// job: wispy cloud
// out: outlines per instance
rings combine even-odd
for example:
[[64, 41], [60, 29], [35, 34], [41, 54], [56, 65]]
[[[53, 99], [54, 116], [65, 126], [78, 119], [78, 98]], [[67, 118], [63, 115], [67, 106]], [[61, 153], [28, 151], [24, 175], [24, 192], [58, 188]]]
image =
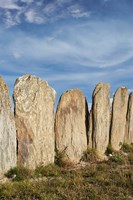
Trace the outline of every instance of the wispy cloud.
[[46, 80], [47, 79], [49, 81], [69, 81], [86, 83], [88, 80], [89, 78], [90, 80], [89, 76], [91, 75], [91, 82], [95, 80], [93, 79], [97, 79], [98, 77], [102, 77], [108, 74], [104, 73], [105, 72], [93, 72], [89, 73], [89, 72], [87, 73], [69, 73], [65, 74], [63, 73], [50, 75], [48, 76], [44, 76]]
[[[4, 21], [6, 26], [9, 27], [13, 26], [25, 21], [26, 22], [35, 24], [39, 24], [51, 22], [61, 19], [69, 17], [78, 18], [86, 18], [90, 16], [90, 12], [83, 7], [78, 3], [73, 6], [71, 5], [73, 1], [68, 0], [68, 1], [63, 0], [59, 0], [51, 1], [48, 3], [43, 2], [43, 0], [38, 1], [30, 0], [20, 0], [22, 1], [14, 0], [1, 0], [0, 3], [0, 8], [7, 14], [3, 14], [4, 16]], [[11, 10], [15, 10], [15, 12], [11, 12]], [[21, 5], [20, 2], [24, 4]]]
[[46, 4], [43, 9], [43, 11], [44, 15], [49, 16], [53, 15], [58, 9], [58, 8], [57, 4], [51, 3], [47, 4]]
[[17, 13], [13, 15], [10, 10], [6, 10], [4, 14], [3, 20], [7, 28], [9, 28], [13, 26], [18, 25], [20, 22], [20, 17], [19, 19], [20, 13], [21, 12], [17, 12]]
[[[133, 69], [132, 65], [133, 61], [133, 43], [132, 10], [131, 13], [127, 1], [115, 0], [108, 0], [108, 2], [104, 0], [97, 1], [65, 0], [51, 0], [47, 1], [41, 0], [0, 0], [0, 20], [6, 25], [7, 29], [1, 24], [0, 31], [0, 73], [5, 76], [7, 82], [12, 86], [17, 76], [20, 76], [26, 73], [34, 74], [50, 82], [54, 88], [58, 90], [59, 93], [73, 87], [78, 87], [87, 93], [89, 89], [90, 94], [92, 94], [92, 87], [94, 89], [96, 83], [100, 81], [111, 82], [114, 90], [121, 85], [127, 85], [132, 89], [132, 79]], [[126, 12], [130, 15], [122, 15], [122, 11]]]
[[12, 10], [16, 9], [14, 10], [20, 10], [21, 8], [12, 0], [0, 0], [0, 8]]
[[[105, 68], [118, 65], [123, 63], [133, 58], [133, 37], [132, 39], [133, 29], [129, 32], [125, 29], [121, 35], [121, 29], [123, 29], [124, 25], [120, 26], [120, 21], [119, 24], [119, 29], [115, 29], [115, 22], [109, 22], [111, 23], [105, 22], [101, 23], [97, 22], [92, 23], [88, 22], [88, 23], [80, 26], [76, 25], [72, 27], [68, 25], [67, 27], [62, 28], [62, 32], [59, 32], [60, 36], [58, 39], [58, 34], [52, 35], [52, 37], [42, 36], [44, 37], [32, 36], [29, 37], [23, 34], [19, 37], [14, 38], [13, 42], [10, 42], [8, 49], [9, 53], [16, 58], [16, 51], [21, 59], [33, 60], [37, 61], [41, 60], [46, 62], [57, 63], [62, 63], [66, 62], [69, 63], [88, 67], [92, 67]], [[93, 35], [91, 31], [91, 30], [93, 30]]]
[[29, 4], [34, 2], [34, 0], [19, 0], [24, 3]]
[[30, 23], [42, 24], [44, 22], [44, 18], [40, 16], [39, 15], [37, 12], [32, 9], [30, 11], [29, 9], [26, 13], [25, 11], [26, 22], [27, 21]]
[[69, 7], [68, 6], [68, 11], [69, 15], [70, 15], [75, 18], [90, 17], [91, 16], [91, 12], [87, 11], [83, 11], [85, 10], [80, 6], [77, 4], [78, 5], [73, 5]]

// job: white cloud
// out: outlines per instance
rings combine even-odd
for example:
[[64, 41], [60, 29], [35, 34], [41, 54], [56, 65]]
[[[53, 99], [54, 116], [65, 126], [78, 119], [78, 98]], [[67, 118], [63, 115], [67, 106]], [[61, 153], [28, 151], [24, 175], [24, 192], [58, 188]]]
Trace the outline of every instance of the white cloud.
[[[88, 21], [88, 24], [81, 26], [68, 26], [64, 28], [60, 34], [60, 38], [52, 36], [52, 40], [51, 37], [31, 37], [33, 36], [27, 37], [24, 35], [20, 38], [15, 39], [10, 45], [10, 49], [17, 49], [17, 51], [23, 58], [37, 60], [43, 60], [51, 62], [62, 63], [66, 62], [69, 63], [89, 67], [96, 67], [103, 68], [114, 66], [125, 62], [133, 57], [133, 39], [131, 36], [133, 31], [128, 33], [128, 30], [123, 30], [123, 34], [121, 34], [121, 30], [114, 30], [112, 23], [105, 24], [105, 23], [99, 25], [99, 23], [91, 24]], [[31, 11], [27, 17], [30, 22], [32, 22], [37, 19], [34, 15], [34, 12]], [[124, 72], [118, 71], [119, 74]], [[93, 30], [93, 35], [91, 31], [91, 30]]]
[[56, 0], [56, 2], [58, 5], [62, 5], [70, 2], [73, 3], [73, 0]]
[[5, 13], [5, 15], [4, 22], [7, 28], [11, 28], [9, 27], [16, 25], [20, 23], [19, 15], [19, 11], [16, 15], [12, 15], [10, 11], [11, 10], [7, 10]]
[[[80, 84], [87, 84], [94, 83], [101, 81], [109, 82], [111, 80], [124, 79], [132, 78], [133, 70], [132, 66], [123, 65], [123, 63], [133, 56], [133, 40], [131, 36], [133, 31], [124, 28], [121, 35], [121, 27], [118, 29], [114, 29], [114, 25], [111, 23], [106, 24], [105, 22], [101, 23], [97, 22], [93, 23], [88, 22], [83, 25], [75, 25], [71, 26], [71, 24], [64, 27], [60, 27], [47, 35], [42, 36], [34, 35], [28, 35], [21, 31], [11, 34], [10, 31], [8, 37], [3, 33], [0, 38], [5, 38], [5, 42], [1, 44], [0, 56], [0, 60], [8, 60], [8, 62], [2, 64], [3, 69], [8, 71], [12, 71], [12, 73], [33, 73], [43, 77], [47, 80], [54, 83], [66, 81], [71, 83]], [[73, 65], [76, 69], [76, 73], [70, 73], [68, 69], [66, 76], [63, 71], [63, 73], [54, 72], [47, 73], [48, 69], [45, 68], [49, 66], [49, 64], [53, 66], [58, 66], [59, 64], [61, 70], [66, 67], [73, 69]], [[91, 68], [92, 72], [87, 73], [81, 70], [86, 68]], [[38, 66], [41, 66], [44, 66], [40, 70]], [[121, 68], [117, 66], [117, 64], [121, 65]], [[115, 86], [119, 87], [118, 82]], [[8, 42], [6, 42], [6, 38], [8, 38]], [[104, 70], [100, 68], [104, 66]], [[119, 26], [121, 24], [118, 22]], [[122, 29], [124, 25], [123, 23]]]
[[[49, 75], [50, 76], [46, 76], [46, 79], [49, 81], [68, 81], [79, 82], [79, 81], [83, 83], [83, 82], [87, 82], [89, 80], [93, 81], [95, 77], [96, 78], [102, 77], [106, 75], [104, 72], [92, 72], [90, 73], [70, 73], [64, 74], [64, 73]], [[91, 74], [91, 78], [89, 77]]]
[[10, 10], [17, 9], [15, 10], [20, 10], [20, 7], [16, 4], [15, 4], [13, 0], [0, 0], [0, 8], [8, 9]]
[[77, 9], [78, 10], [73, 10], [71, 11], [71, 15], [76, 18], [89, 17], [90, 15], [90, 13], [86, 12], [82, 12], [81, 10]]
[[45, 5], [43, 10], [44, 14], [44, 15], [48, 15], [49, 16], [56, 12], [58, 8], [56, 4], [52, 3]]
[[[58, 85], [58, 88], [65, 88], [72, 85], [77, 86], [84, 85], [83, 89], [89, 91], [91, 90], [90, 85], [94, 85], [98, 82], [103, 81], [108, 82], [112, 81], [112, 85], [116, 88], [123, 84], [122, 82], [124, 79], [125, 86], [129, 79], [129, 87], [132, 88], [131, 82], [132, 78], [133, 70], [132, 64], [130, 60], [133, 59], [133, 29], [129, 20], [128, 24], [126, 19], [121, 21], [108, 19], [101, 20], [91, 18], [91, 13], [87, 9], [82, 7], [77, 4], [75, 5], [72, 0], [57, 0], [52, 3], [46, 3], [46, 1], [22, 0], [20, 1], [24, 3], [21, 9], [17, 4], [20, 0], [0, 0], [0, 8], [3, 8], [4, 21], [7, 27], [10, 27], [18, 24], [22, 22], [34, 23], [38, 24], [45, 23], [50, 23], [46, 30], [44, 25], [43, 37], [39, 35], [39, 31], [25, 30], [21, 31], [19, 27], [12, 30], [7, 29], [2, 32], [0, 29], [0, 42], [1, 46], [0, 53], [0, 70], [6, 74], [7, 80], [11, 85], [16, 78], [8, 74], [19, 75], [26, 73], [31, 73], [39, 76], [48, 81], [54, 85]], [[79, 20], [75, 20], [76, 23], [71, 23], [71, 19], [67, 21], [67, 24], [51, 23], [61, 18], [66, 18], [68, 17], [79, 18], [90, 17], [90, 20]], [[70, 1], [72, 5], [68, 5]], [[133, 90], [129, 89], [129, 92]]]
[[85, 10], [78, 5], [73, 5], [69, 7], [68, 8], [68, 12], [71, 16], [75, 18], [90, 17], [91, 16], [91, 12], [87, 11], [83, 11]]
[[20, 1], [28, 4], [35, 2], [33, 1], [35, 0], [22, 0]]
[[[14, 26], [18, 24], [18, 20], [16, 19], [19, 15], [19, 24], [23, 21], [25, 21], [29, 23], [33, 23], [38, 24], [53, 22], [57, 21], [57, 20], [69, 17], [78, 18], [85, 18], [90, 16], [90, 12], [86, 11], [86, 9], [80, 6], [81, 5], [77, 3], [77, 4], [72, 6], [72, 4], [74, 4], [72, 0], [56, 0], [52, 3], [48, 3], [41, 1], [43, 0], [38, 1], [30, 0], [20, 0], [23, 4], [24, 3], [23, 5], [19, 6], [19, 0], [4, 0], [0, 0], [0, 8], [3, 9], [4, 12], [2, 13], [6, 13], [8, 11], [15, 10], [15, 12], [10, 12], [10, 16], [4, 14], [5, 19], [4, 21], [6, 25], [8, 28], [12, 26]], [[4, 16], [0, 15], [2, 16], [1, 18]]]
[[26, 20], [27, 21], [30, 23], [34, 23], [41, 24], [45, 21], [44, 20], [41, 16], [39, 16], [37, 12], [32, 9], [28, 10], [25, 14]]

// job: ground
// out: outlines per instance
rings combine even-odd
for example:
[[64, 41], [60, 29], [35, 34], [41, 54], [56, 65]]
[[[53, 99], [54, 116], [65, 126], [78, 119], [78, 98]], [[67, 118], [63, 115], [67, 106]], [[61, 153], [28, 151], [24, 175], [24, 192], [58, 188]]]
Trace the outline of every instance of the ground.
[[8, 177], [7, 182], [3, 183], [0, 183], [0, 199], [7, 200], [71, 200], [133, 200], [133, 146], [123, 145], [121, 152], [112, 152], [112, 150], [108, 149], [107, 154], [109, 155], [109, 159], [105, 161], [96, 161], [96, 157], [92, 151], [85, 152], [84, 160], [85, 162], [81, 162], [81, 164], [74, 166], [70, 163], [63, 163], [59, 162], [60, 166], [57, 165], [58, 163], [44, 167], [42, 166], [37, 167], [34, 171], [21, 167], [14, 168], [8, 171], [5, 177]]

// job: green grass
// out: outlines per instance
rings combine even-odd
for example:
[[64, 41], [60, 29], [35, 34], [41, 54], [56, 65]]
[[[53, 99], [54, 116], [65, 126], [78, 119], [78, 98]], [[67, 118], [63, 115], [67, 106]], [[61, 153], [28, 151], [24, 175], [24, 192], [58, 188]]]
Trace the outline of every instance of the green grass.
[[12, 168], [6, 173], [5, 172], [5, 176], [10, 179], [12, 179], [12, 181], [20, 181], [25, 180], [31, 178], [33, 172], [25, 167], [23, 166], [20, 166]]
[[[98, 162], [91, 162], [90, 157], [88, 158], [90, 163], [90, 165], [88, 165], [83, 169], [77, 169], [72, 166], [69, 169], [65, 167], [55, 165], [41, 166], [37, 167], [35, 171], [31, 171], [25, 168], [20, 167], [12, 169], [7, 173], [9, 178], [13, 178], [13, 181], [1, 184], [0, 185], [0, 200], [63, 200], [133, 200], [133, 153], [131, 150], [125, 153], [121, 150], [120, 152], [112, 152], [112, 155], [108, 161]], [[21, 179], [14, 179], [14, 173], [16, 178], [16, 176], [21, 177]], [[90, 156], [90, 151], [86, 154]], [[38, 179], [41, 177], [43, 179]]]
[[133, 153], [133, 144], [129, 145], [129, 144], [124, 143], [121, 148], [122, 151], [126, 153]]
[[97, 161], [99, 158], [97, 153], [95, 149], [90, 149], [89, 147], [83, 154], [82, 159], [81, 160], [85, 162], [92, 162], [90, 163], [94, 162], [98, 162]]
[[118, 152], [113, 152], [111, 158], [110, 156], [109, 162], [112, 162], [123, 165], [124, 164], [126, 163], [127, 159], [123, 154], [124, 153]]

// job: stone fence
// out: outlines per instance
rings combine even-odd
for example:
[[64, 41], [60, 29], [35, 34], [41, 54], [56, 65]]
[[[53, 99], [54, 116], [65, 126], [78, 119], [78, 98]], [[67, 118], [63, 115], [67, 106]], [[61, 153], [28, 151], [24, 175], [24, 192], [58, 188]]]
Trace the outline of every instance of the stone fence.
[[130, 144], [133, 143], [133, 92], [129, 96], [127, 88], [123, 87], [119, 88], [116, 92], [113, 99], [112, 110], [110, 104], [110, 85], [107, 83], [101, 83], [97, 84], [92, 96], [92, 107], [89, 113], [87, 102], [85, 97], [81, 90], [75, 89], [70, 90], [62, 94], [59, 101], [56, 113], [54, 115], [54, 107], [56, 96], [56, 92], [44, 81], [37, 77], [29, 75], [24, 75], [16, 80], [15, 84], [13, 97], [14, 101], [14, 114], [12, 111], [8, 88], [1, 77], [0, 80], [0, 172], [3, 173], [17, 165], [23, 165], [31, 169], [35, 169], [39, 165], [47, 165], [54, 162], [55, 154], [55, 150], [59, 152], [63, 152], [66, 160], [75, 163], [80, 162], [84, 151], [86, 151], [88, 147], [95, 149], [101, 158], [104, 159], [106, 150], [109, 144], [111, 145], [114, 150], [118, 150], [121, 148], [121, 144], [126, 143]]

